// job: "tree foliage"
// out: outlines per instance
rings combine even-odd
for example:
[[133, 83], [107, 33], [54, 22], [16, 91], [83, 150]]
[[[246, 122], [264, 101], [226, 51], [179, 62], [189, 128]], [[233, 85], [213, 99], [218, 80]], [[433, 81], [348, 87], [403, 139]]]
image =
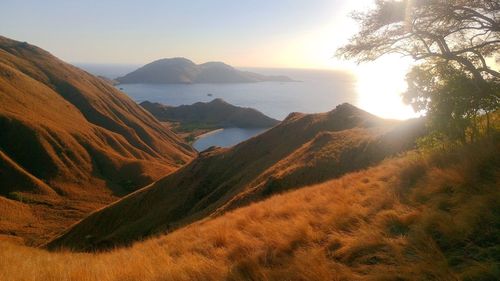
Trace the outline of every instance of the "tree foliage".
[[339, 49], [337, 54], [342, 57], [363, 62], [375, 60], [383, 55], [393, 53], [411, 57], [418, 63], [408, 75], [409, 89], [404, 98], [417, 110], [427, 111], [430, 120], [445, 133], [456, 138], [463, 139], [464, 132], [471, 126], [478, 114], [484, 114], [498, 109], [500, 73], [492, 67], [498, 59], [500, 48], [500, 0], [377, 0], [374, 10], [362, 13], [356, 13], [352, 16], [360, 23], [360, 30], [347, 45]]
[[[440, 132], [452, 140], [458, 140], [462, 142], [469, 140], [474, 141], [481, 132], [488, 130], [490, 114], [498, 108], [498, 95], [484, 95], [470, 94], [477, 92], [476, 84], [474, 80], [467, 72], [453, 64], [433, 61], [414, 67], [407, 76], [408, 86], [408, 90], [402, 95], [405, 102], [411, 104], [416, 111], [426, 111], [429, 122], [432, 128]], [[495, 93], [500, 93], [499, 85], [488, 80], [486, 82], [489, 88]], [[482, 114], [486, 118], [486, 122], [483, 122]], [[488, 128], [482, 128], [483, 123]]]

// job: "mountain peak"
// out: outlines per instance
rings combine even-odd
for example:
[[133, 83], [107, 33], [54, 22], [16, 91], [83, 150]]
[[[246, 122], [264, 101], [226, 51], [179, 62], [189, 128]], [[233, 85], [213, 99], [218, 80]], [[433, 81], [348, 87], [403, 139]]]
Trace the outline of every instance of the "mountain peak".
[[380, 118], [368, 112], [353, 105], [349, 103], [344, 103], [337, 105], [334, 109], [327, 113], [329, 114], [329, 115], [338, 117], [341, 116], [349, 116], [358, 115], [362, 116], [366, 118], [375, 119], [380, 119]]
[[228, 103], [224, 100], [221, 98], [217, 98], [213, 99], [213, 100], [208, 103], [210, 104], [230, 104]]
[[346, 102], [347, 103], [343, 103], [336, 106], [334, 110], [347, 110], [360, 109], [355, 106], [351, 104]]
[[223, 62], [219, 62], [216, 61], [212, 62], [207, 62], [199, 65], [202, 67], [210, 67], [221, 68], [234, 69], [233, 67]]
[[156, 60], [150, 63], [151, 64], [156, 64], [173, 63], [182, 63], [195, 65], [196, 64], [192, 61], [186, 58], [182, 57], [174, 57], [172, 58], [165, 58]]

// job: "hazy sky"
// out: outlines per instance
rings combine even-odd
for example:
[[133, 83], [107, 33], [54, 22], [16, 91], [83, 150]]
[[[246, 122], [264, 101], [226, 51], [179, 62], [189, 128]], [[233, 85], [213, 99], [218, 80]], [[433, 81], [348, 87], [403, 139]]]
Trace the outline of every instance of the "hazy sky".
[[333, 57], [336, 49], [345, 43], [357, 30], [356, 24], [348, 15], [354, 10], [363, 10], [373, 5], [374, 0], [188, 0], [169, 1], [149, 0], [89, 0], [85, 1], [61, 0], [0, 0], [0, 34], [21, 41], [25, 41], [43, 48], [70, 63], [101, 63], [144, 64], [157, 59], [182, 56], [199, 63], [210, 61], [222, 61], [234, 66], [245, 67], [284, 67], [307, 68], [346, 69], [357, 75], [358, 81], [359, 106], [383, 117], [402, 118], [413, 116], [413, 111], [402, 104], [400, 94], [405, 88], [404, 77], [410, 63], [398, 57], [386, 58], [378, 62], [357, 66], [351, 62], [339, 61]]
[[127, 0], [95, 0], [79, 1], [57, 0], [0, 0], [0, 34], [15, 39], [37, 45], [70, 62], [101, 63], [144, 63], [160, 58], [182, 56], [187, 57], [199, 63], [214, 60], [223, 61], [237, 66], [290, 67], [324, 68], [336, 66], [332, 56], [337, 46], [341, 45], [355, 30], [348, 14], [354, 9], [365, 7], [370, 0], [200, 0], [183, 1]]

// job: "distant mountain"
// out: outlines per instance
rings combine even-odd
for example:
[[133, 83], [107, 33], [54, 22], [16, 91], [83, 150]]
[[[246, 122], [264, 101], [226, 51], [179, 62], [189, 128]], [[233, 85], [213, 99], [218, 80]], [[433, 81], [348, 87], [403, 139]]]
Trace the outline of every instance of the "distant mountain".
[[[106, 82], [58, 59], [47, 52], [28, 43], [15, 41], [0, 36], [0, 198], [0, 234], [18, 235], [35, 244], [80, 219], [89, 212], [115, 200], [120, 196], [133, 191], [175, 170], [192, 159], [197, 153], [175, 134], [167, 129], [150, 114], [125, 95]], [[1, 212], [12, 208], [4, 206], [18, 206], [17, 216], [13, 217]]]
[[209, 62], [198, 65], [185, 58], [170, 58], [157, 60], [142, 67], [122, 77], [115, 79], [120, 83], [124, 84], [143, 83], [157, 84], [192, 83], [244, 83], [270, 81], [274, 81], [289, 82], [294, 81], [290, 78], [285, 76], [268, 76], [246, 71], [241, 71], [221, 62]]
[[414, 147], [414, 140], [424, 132], [423, 120], [411, 120], [403, 122], [381, 119], [348, 104], [343, 104], [330, 112], [319, 114], [290, 114], [283, 122], [262, 134], [230, 148], [214, 148], [203, 151], [198, 158], [179, 170], [119, 201], [90, 215], [49, 244], [50, 248], [64, 247], [82, 250], [104, 249], [118, 245], [125, 245], [150, 235], [173, 230], [198, 220], [217, 215], [279, 193], [303, 186], [321, 182], [376, 164], [385, 158]]
[[143, 102], [139, 104], [147, 110], [160, 121], [171, 122], [179, 122], [181, 128], [211, 128], [211, 129], [236, 127], [243, 128], [267, 128], [275, 126], [279, 121], [269, 117], [254, 109], [235, 106], [228, 103], [221, 99], [215, 99], [207, 103], [200, 102], [190, 105], [183, 105], [175, 107], [165, 105], [158, 103], [152, 103], [148, 101]]

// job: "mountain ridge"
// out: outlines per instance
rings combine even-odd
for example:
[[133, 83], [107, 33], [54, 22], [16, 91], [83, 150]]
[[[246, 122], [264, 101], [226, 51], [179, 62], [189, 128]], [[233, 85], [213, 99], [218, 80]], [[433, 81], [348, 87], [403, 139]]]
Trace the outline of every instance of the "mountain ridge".
[[214, 148], [204, 151], [188, 165], [123, 199], [89, 216], [46, 245], [51, 249], [66, 247], [77, 250], [98, 250], [124, 245], [151, 235], [173, 230], [198, 220], [223, 213], [284, 191], [338, 177], [348, 172], [367, 167], [387, 157], [412, 148], [415, 140], [424, 130], [422, 120], [413, 120], [402, 122], [381, 119], [348, 104], [344, 104], [327, 113], [317, 114], [306, 114], [292, 113], [283, 122], [262, 134], [230, 148]]
[[[0, 194], [8, 200], [13, 200], [32, 207], [41, 208], [39, 221], [30, 228], [19, 222], [0, 223], [0, 233], [18, 233], [32, 241], [44, 240], [55, 229], [64, 228], [85, 214], [115, 200], [119, 197], [172, 172], [191, 160], [197, 154], [192, 148], [124, 94], [102, 80], [60, 60], [48, 52], [30, 44], [13, 40], [0, 36], [0, 130], [2, 134], [0, 141], [0, 165], [3, 169], [0, 178], [5, 185], [0, 186]], [[65, 217], [64, 208], [74, 208], [80, 215]]]

